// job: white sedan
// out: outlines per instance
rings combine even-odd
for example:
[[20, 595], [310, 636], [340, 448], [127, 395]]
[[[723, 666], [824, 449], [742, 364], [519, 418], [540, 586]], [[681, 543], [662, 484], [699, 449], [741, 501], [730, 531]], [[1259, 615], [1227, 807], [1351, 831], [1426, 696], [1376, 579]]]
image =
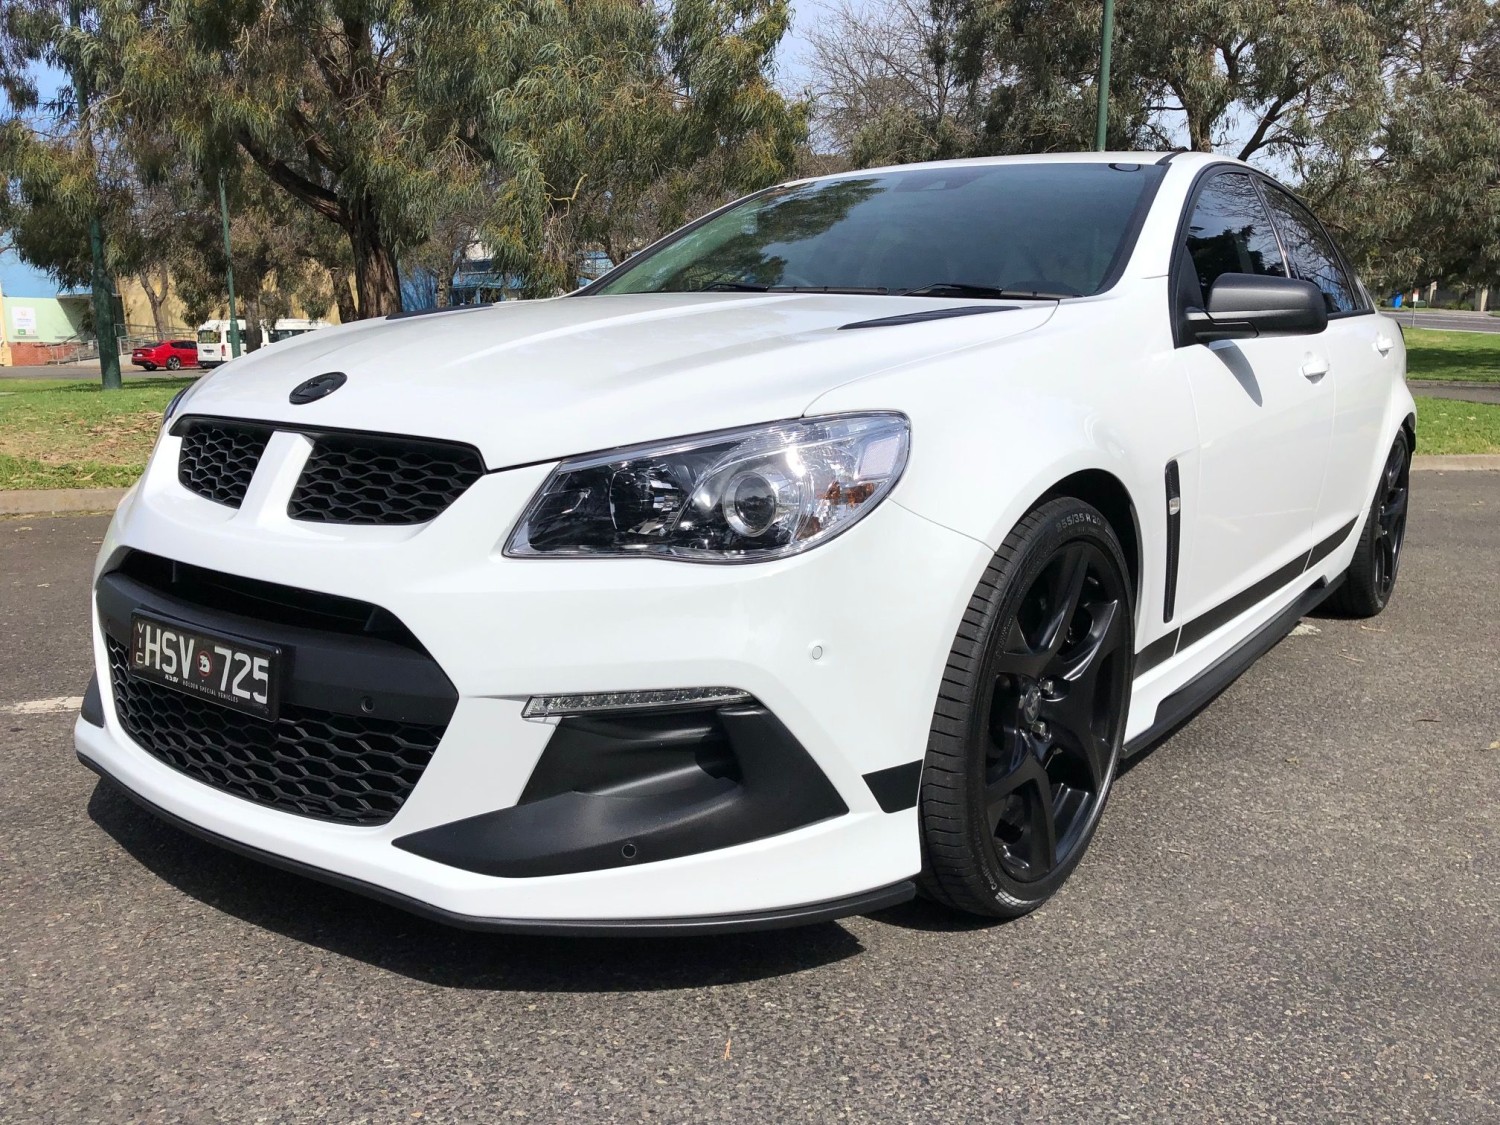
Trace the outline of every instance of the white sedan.
[[1249, 166], [1202, 154], [1111, 153], [960, 161], [858, 172], [782, 185], [743, 199], [664, 239], [573, 296], [347, 324], [283, 343], [198, 382], [173, 403], [145, 477], [120, 506], [98, 558], [94, 594], [94, 677], [75, 734], [81, 760], [163, 818], [228, 847], [458, 925], [519, 931], [644, 933], [777, 926], [872, 910], [920, 894], [975, 915], [1015, 916], [1041, 905], [1078, 865], [1122, 761], [1178, 726], [1321, 602], [1343, 614], [1375, 615], [1391, 595], [1402, 548], [1415, 420], [1399, 327], [1378, 312], [1323, 226], [1291, 193]]

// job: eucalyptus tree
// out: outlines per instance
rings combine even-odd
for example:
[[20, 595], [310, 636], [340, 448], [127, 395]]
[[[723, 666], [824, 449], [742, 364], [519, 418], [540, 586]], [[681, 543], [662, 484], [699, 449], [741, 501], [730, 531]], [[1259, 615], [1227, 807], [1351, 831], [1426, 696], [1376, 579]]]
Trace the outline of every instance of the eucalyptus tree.
[[[1313, 147], [1366, 133], [1383, 103], [1382, 66], [1389, 22], [1402, 5], [1396, 0], [1131, 0], [1117, 9], [1111, 88], [1111, 146], [1139, 144], [1223, 152], [1245, 159], [1258, 155], [1290, 158]], [[975, 92], [987, 107], [984, 149], [1010, 151], [1058, 146], [1085, 147], [1093, 129], [1102, 5], [1095, 0], [967, 0], [957, 39], [980, 86]]]
[[708, 175], [724, 190], [758, 185], [783, 174], [802, 132], [802, 116], [769, 85], [771, 56], [787, 25], [786, 0], [681, 0], [666, 12], [634, 0], [243, 0], [104, 0], [99, 18], [109, 57], [116, 61], [117, 112], [178, 140], [192, 160], [210, 169], [243, 154], [283, 193], [342, 232], [348, 243], [360, 316], [376, 315], [400, 308], [399, 255], [427, 241], [438, 218], [453, 211], [483, 212], [482, 234], [500, 265], [524, 278], [532, 293], [571, 285], [581, 242], [640, 221], [636, 205], [664, 182], [686, 189]]
[[1304, 189], [1313, 196], [1374, 282], [1394, 290], [1440, 280], [1456, 286], [1500, 287], [1500, 6], [1485, 0], [1415, 0], [1390, 25], [1392, 35], [1385, 65], [1386, 96], [1376, 125], [1365, 142], [1308, 164]]
[[[118, 195], [102, 176], [100, 142], [104, 139], [95, 97], [99, 64], [91, 20], [86, 23], [82, 0], [9, 0], [0, 11], [0, 92], [5, 95], [6, 111], [0, 118], [0, 176], [6, 180], [13, 247], [64, 281], [82, 280], [72, 249], [72, 233], [81, 230], [88, 263], [86, 280], [92, 292], [92, 312], [98, 338], [102, 380], [105, 389], [119, 389], [121, 381], [111, 283], [111, 259], [119, 253], [105, 238], [105, 212], [119, 207]], [[38, 76], [45, 69], [66, 74], [71, 81], [46, 99]], [[48, 125], [39, 132], [32, 120], [40, 112]]]

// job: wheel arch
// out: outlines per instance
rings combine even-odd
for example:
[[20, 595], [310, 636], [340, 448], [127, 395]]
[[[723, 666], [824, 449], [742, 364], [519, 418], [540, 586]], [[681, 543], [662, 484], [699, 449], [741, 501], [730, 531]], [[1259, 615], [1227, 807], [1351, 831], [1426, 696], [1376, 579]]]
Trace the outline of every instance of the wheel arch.
[[1104, 469], [1092, 468], [1074, 472], [1044, 491], [1030, 506], [1028, 511], [1059, 497], [1071, 497], [1089, 504], [1098, 510], [1107, 520], [1120, 543], [1126, 559], [1128, 574], [1136, 606], [1140, 607], [1142, 592], [1142, 561], [1140, 521], [1133, 499], [1128, 489], [1118, 477]]

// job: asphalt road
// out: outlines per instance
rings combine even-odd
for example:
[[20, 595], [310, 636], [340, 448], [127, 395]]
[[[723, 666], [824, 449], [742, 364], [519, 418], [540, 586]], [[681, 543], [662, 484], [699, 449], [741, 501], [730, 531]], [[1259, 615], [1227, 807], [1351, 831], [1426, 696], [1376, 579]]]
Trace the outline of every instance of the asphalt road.
[[[98, 381], [102, 377], [98, 360], [87, 362], [38, 366], [0, 367], [0, 381], [7, 378], [24, 379], [53, 379], [69, 381]], [[207, 372], [197, 367], [171, 371], [160, 369], [149, 371], [133, 366], [127, 359], [122, 359], [121, 368], [123, 380], [187, 376], [199, 376]]]
[[853, 1120], [972, 1121], [1063, 1120], [1500, 1121], [1500, 701], [1500, 474], [1417, 474], [1405, 571], [1391, 609], [1371, 624], [1313, 618], [1186, 727], [1123, 774], [1090, 855], [1057, 900], [1012, 925], [969, 924], [922, 904], [799, 931], [680, 940], [527, 940], [454, 932], [224, 853], [155, 822], [73, 761], [69, 715], [15, 715], [6, 704], [80, 692], [87, 671], [86, 581], [101, 518], [0, 520], [0, 1119], [11, 1120]]
[[1470, 311], [1454, 310], [1418, 310], [1414, 313], [1409, 307], [1398, 310], [1383, 310], [1395, 318], [1403, 325], [1437, 329], [1494, 333], [1500, 332], [1500, 317]]

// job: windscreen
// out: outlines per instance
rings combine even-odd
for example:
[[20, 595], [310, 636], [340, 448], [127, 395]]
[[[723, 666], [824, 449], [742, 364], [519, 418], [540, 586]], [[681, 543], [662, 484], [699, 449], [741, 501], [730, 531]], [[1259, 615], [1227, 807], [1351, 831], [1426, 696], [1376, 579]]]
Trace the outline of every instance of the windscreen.
[[1133, 245], [1139, 208], [1148, 202], [1163, 170], [1154, 166], [1089, 163], [1040, 163], [1032, 164], [936, 166], [839, 178], [780, 188], [747, 199], [652, 250], [587, 292], [604, 294], [749, 289], [820, 289], [895, 293], [958, 286], [1057, 296], [1090, 295], [1112, 283], [1115, 264]]

